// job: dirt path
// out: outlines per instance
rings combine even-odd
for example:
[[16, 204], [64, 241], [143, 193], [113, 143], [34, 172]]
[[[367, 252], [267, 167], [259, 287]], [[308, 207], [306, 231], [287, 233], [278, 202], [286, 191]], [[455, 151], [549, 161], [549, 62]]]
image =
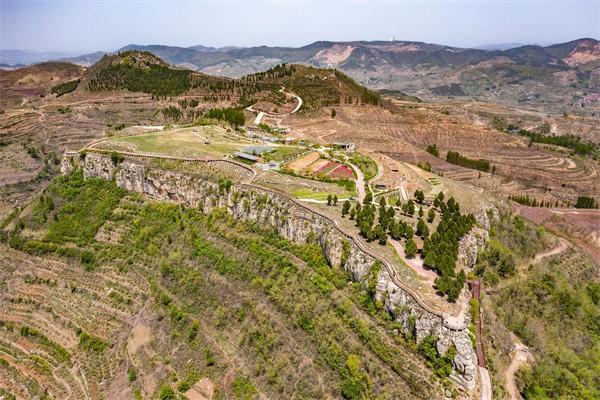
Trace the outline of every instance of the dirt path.
[[528, 347], [523, 344], [515, 335], [511, 334], [511, 336], [513, 343], [513, 354], [511, 362], [505, 373], [505, 387], [509, 395], [509, 400], [523, 400], [516, 385], [515, 375], [519, 368], [528, 362], [531, 356], [531, 354]]
[[257, 118], [258, 120], [258, 115], [262, 115], [260, 119], [265, 116], [276, 117], [281, 117], [292, 114], [296, 113], [303, 105], [303, 101], [301, 97], [292, 92], [286, 91], [283, 85], [279, 91], [279, 92], [284, 94], [288, 96], [294, 97], [296, 99], [297, 103], [293, 110], [288, 113], [272, 113], [262, 112], [253, 108], [254, 105], [247, 107], [246, 110], [258, 113]]
[[400, 242], [391, 238], [389, 241], [391, 243], [399, 257], [410, 267], [412, 268], [417, 275], [426, 280], [429, 284], [433, 285], [435, 279], [438, 275], [432, 270], [424, 268], [423, 260], [419, 257], [409, 258], [406, 257], [404, 249]]
[[360, 203], [363, 203], [363, 201], [366, 195], [364, 175], [358, 166], [355, 165], [348, 162], [347, 164], [351, 166], [354, 170], [356, 174], [357, 177], [356, 182], [356, 186]]
[[566, 250], [569, 246], [567, 242], [563, 239], [559, 239], [559, 243], [553, 248], [539, 253], [535, 255], [534, 259], [534, 263], [539, 263], [542, 259], [559, 254]]

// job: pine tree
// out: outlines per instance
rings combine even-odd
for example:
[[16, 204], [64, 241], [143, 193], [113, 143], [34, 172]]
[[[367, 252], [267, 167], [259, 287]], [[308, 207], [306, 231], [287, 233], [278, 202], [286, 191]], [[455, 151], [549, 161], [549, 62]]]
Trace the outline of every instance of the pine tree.
[[415, 209], [414, 202], [411, 200], [409, 200], [407, 204], [407, 209], [406, 213], [411, 216], [414, 215], [415, 211]]
[[428, 212], [428, 216], [427, 220], [430, 224], [431, 223], [434, 221], [435, 217], [435, 213], [433, 209], [434, 208], [430, 208]]
[[347, 201], [344, 201], [342, 208], [342, 217], [344, 217], [349, 213], [351, 205], [350, 201], [346, 200]]
[[418, 250], [416, 244], [413, 239], [409, 239], [406, 241], [405, 248], [405, 253], [407, 258], [414, 258]]

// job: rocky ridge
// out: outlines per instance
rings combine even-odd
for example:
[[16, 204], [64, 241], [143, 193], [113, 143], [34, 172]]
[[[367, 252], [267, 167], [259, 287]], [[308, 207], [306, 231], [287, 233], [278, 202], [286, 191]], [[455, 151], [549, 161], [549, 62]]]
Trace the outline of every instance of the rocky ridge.
[[[235, 184], [227, 191], [217, 183], [191, 174], [156, 169], [128, 159], [116, 166], [109, 156], [89, 153], [82, 157], [72, 153], [65, 155], [61, 163], [61, 171], [66, 174], [76, 168], [83, 168], [85, 178], [114, 179], [118, 186], [130, 191], [141, 193], [152, 199], [177, 203], [190, 207], [196, 207], [207, 213], [216, 208], [225, 209], [236, 218], [270, 226], [286, 239], [298, 243], [303, 243], [312, 238], [320, 244], [330, 264], [350, 272], [354, 280], [376, 279], [375, 297], [384, 304], [385, 308], [402, 327], [403, 331], [413, 333], [418, 343], [429, 334], [438, 338], [437, 349], [443, 355], [453, 345], [456, 349], [452, 379], [470, 391], [475, 387], [477, 378], [477, 357], [472, 345], [469, 328], [470, 316], [466, 309], [458, 316], [448, 316], [429, 307], [413, 292], [398, 281], [391, 266], [385, 261], [371, 254], [356, 238], [343, 232], [334, 221], [282, 194], [251, 184]], [[476, 258], [477, 247], [486, 236], [478, 230], [472, 237], [461, 242], [462, 262], [467, 265]], [[371, 272], [378, 272], [374, 278]]]

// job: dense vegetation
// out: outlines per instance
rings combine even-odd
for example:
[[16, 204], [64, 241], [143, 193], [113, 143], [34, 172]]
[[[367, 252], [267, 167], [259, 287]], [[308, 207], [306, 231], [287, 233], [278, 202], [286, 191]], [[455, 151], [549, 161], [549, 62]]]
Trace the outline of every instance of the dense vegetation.
[[[394, 206], [401, 206], [402, 213], [408, 216], [414, 216], [416, 212], [415, 202], [411, 200], [403, 204], [400, 199], [388, 207], [384, 196], [379, 197], [379, 205], [378, 209], [372, 202], [372, 194], [368, 192], [362, 205], [358, 203], [352, 204], [348, 201], [344, 202], [341, 211], [342, 216], [355, 220], [361, 236], [369, 242], [377, 240], [379, 244], [386, 245], [389, 236], [395, 240], [405, 239], [404, 247], [405, 255], [409, 258], [416, 257], [418, 248], [414, 240], [415, 235], [421, 237], [424, 242], [422, 252], [424, 259], [424, 264], [436, 271], [439, 275], [434, 282], [440, 294], [447, 295], [448, 301], [455, 301], [463, 288], [466, 281], [466, 276], [463, 270], [456, 272], [455, 267], [457, 261], [459, 240], [474, 226], [475, 222], [473, 215], [463, 215], [457, 202], [452, 197], [445, 203], [442, 191], [434, 201], [434, 207], [438, 208], [441, 214], [441, 219], [434, 233], [430, 235], [429, 227], [424, 219], [425, 213], [422, 206], [426, 197], [422, 191], [416, 190], [414, 194], [415, 199], [419, 206], [417, 222], [415, 227], [399, 218], [395, 218], [396, 212]], [[427, 223], [433, 223], [436, 214], [433, 207], [427, 213]]]
[[72, 92], [76, 90], [79, 84], [80, 80], [76, 79], [77, 80], [73, 80], [60, 84], [56, 85], [51, 88], [51, 93], [56, 94], [58, 98], [59, 97], [65, 94]]
[[585, 196], [578, 196], [575, 206], [577, 208], [585, 208], [589, 209], [598, 208], [598, 204], [597, 200], [593, 197]]
[[595, 399], [600, 398], [600, 340], [600, 285], [593, 277], [597, 267], [573, 248], [564, 254], [549, 258], [528, 267], [520, 274], [516, 274], [518, 260], [527, 261], [546, 246], [543, 229], [534, 227], [521, 218], [504, 215], [491, 231], [491, 238], [484, 252], [479, 255], [475, 271], [486, 283], [494, 288], [489, 295], [497, 314], [510, 330], [514, 332], [533, 350], [535, 361], [533, 367], [522, 370], [519, 374], [523, 397], [528, 400], [557, 399]]
[[539, 143], [555, 145], [572, 149], [577, 155], [592, 155], [598, 150], [597, 146], [590, 142], [583, 142], [581, 137], [572, 135], [563, 135], [559, 136], [547, 135], [542, 133], [532, 132], [524, 129], [520, 129], [516, 131], [518, 135], [528, 137], [532, 143]]
[[[348, 284], [349, 278], [343, 270], [331, 267], [313, 237], [303, 244], [290, 243], [263, 226], [238, 222], [221, 210], [215, 210], [207, 217], [198, 209], [188, 209], [172, 204], [146, 202], [135, 196], [125, 195], [111, 181], [83, 180], [79, 171], [53, 182], [44, 196], [51, 196], [54, 207], [40, 207], [48, 213], [43, 228], [51, 232], [60, 232], [81, 250], [93, 249], [106, 272], [114, 269], [134, 269], [142, 281], [148, 281], [152, 313], [156, 313], [153, 335], [163, 335], [152, 363], [125, 372], [133, 393], [139, 396], [138, 382], [150, 374], [159, 381], [154, 396], [160, 398], [177, 398], [176, 389], [182, 393], [204, 375], [220, 383], [225, 374], [232, 377], [228, 386], [218, 388], [218, 397], [253, 398], [260, 393], [272, 398], [338, 398], [354, 399], [373, 398], [434, 398], [438, 392], [434, 378], [415, 351], [408, 350], [406, 339], [392, 333], [396, 326], [381, 304], [373, 298], [375, 277], [380, 266], [374, 264], [368, 282]], [[110, 352], [117, 358], [126, 354], [113, 342], [127, 337], [111, 337], [109, 341], [78, 330], [78, 351], [94, 355]], [[108, 222], [119, 225], [120, 233], [118, 242], [99, 242], [93, 239], [100, 226]], [[19, 219], [24, 228], [10, 233], [17, 243], [29, 242], [30, 217]], [[437, 366], [443, 365], [430, 350], [424, 349], [421, 354]], [[232, 371], [230, 361], [232, 347], [242, 367]], [[49, 235], [43, 243], [64, 242], [62, 238]], [[60, 222], [67, 217], [74, 223], [69, 227]], [[168, 364], [170, 373], [158, 366]], [[229, 185], [223, 181], [222, 190], [229, 190]]]
[[[55, 179], [51, 185], [45, 190], [45, 195], [35, 202], [32, 212], [26, 219], [18, 221], [15, 228], [15, 234], [11, 235], [11, 246], [29, 253], [41, 255], [51, 253], [75, 259], [91, 269], [95, 263], [95, 257], [93, 252], [79, 246], [93, 242], [96, 232], [118, 203], [125, 193], [122, 189], [117, 188], [113, 183], [99, 179], [89, 179], [84, 181], [82, 172], [78, 171], [67, 178], [61, 176]], [[37, 227], [51, 220], [52, 222], [41, 240], [22, 238], [18, 233], [27, 226]], [[68, 203], [62, 208], [62, 203]]]
[[245, 117], [243, 111], [239, 109], [231, 108], [215, 108], [208, 111], [206, 115], [209, 118], [226, 121], [235, 127], [244, 125], [245, 121]]
[[453, 164], [486, 172], [490, 172], [490, 165], [489, 161], [482, 159], [471, 159], [466, 157], [462, 155], [458, 152], [452, 151], [448, 151], [446, 157], [446, 161]]
[[509, 195], [509, 199], [518, 203], [524, 205], [532, 207], [558, 207], [562, 205], [557, 199], [555, 202], [548, 200], [539, 200], [533, 197], [531, 197], [527, 194], [522, 195], [518, 194], [519, 195]]
[[439, 157], [440, 154], [436, 144], [432, 144], [427, 146], [426, 151], [436, 157]]
[[435, 231], [430, 237], [425, 240], [423, 247], [424, 264], [433, 269], [438, 273], [435, 283], [439, 291], [448, 296], [448, 301], [455, 301], [460, 293], [466, 281], [466, 277], [463, 270], [456, 274], [455, 267], [458, 256], [458, 246], [459, 240], [475, 225], [475, 219], [471, 214], [467, 215], [462, 215], [458, 204], [452, 197], [448, 200], [446, 205], [443, 201], [443, 197], [435, 199], [441, 211], [441, 219]]
[[109, 64], [100, 69], [94, 77], [89, 81], [87, 86], [90, 91], [98, 91], [127, 90], [133, 92], [142, 92], [158, 96], [176, 96], [185, 92], [191, 87], [190, 74], [190, 70], [183, 70], [173, 69], [161, 64], [154, 64], [143, 67], [130, 62], [125, 58], [123, 62]]

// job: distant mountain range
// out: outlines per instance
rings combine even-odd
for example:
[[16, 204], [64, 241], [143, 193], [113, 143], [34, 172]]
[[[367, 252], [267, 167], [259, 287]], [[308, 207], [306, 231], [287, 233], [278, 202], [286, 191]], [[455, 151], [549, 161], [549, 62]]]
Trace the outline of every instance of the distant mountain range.
[[[237, 77], [265, 70], [279, 63], [297, 63], [339, 69], [371, 88], [397, 90], [420, 96], [467, 96], [480, 99], [507, 99], [522, 102], [538, 99], [547, 92], [551, 95], [545, 101], [563, 102], [578, 93], [597, 92], [600, 85], [600, 42], [589, 37], [565, 43], [548, 46], [527, 45], [500, 50], [494, 48], [503, 48], [512, 44], [488, 46], [484, 49], [470, 49], [419, 42], [397, 41], [365, 41], [343, 42], [318, 41], [303, 47], [273, 47], [263, 46], [242, 48], [232, 47], [218, 48], [202, 46], [182, 47], [159, 45], [128, 45], [118, 50], [141, 50], [151, 52], [171, 64], [215, 75]], [[64, 57], [62, 60], [89, 67], [107, 53], [97, 52], [74, 57]], [[19, 59], [15, 53], [6, 54], [0, 50], [0, 63], [28, 63], [33, 57]], [[570, 86], [568, 91], [554, 93], [557, 86]], [[556, 100], [551, 98], [556, 93]]]

